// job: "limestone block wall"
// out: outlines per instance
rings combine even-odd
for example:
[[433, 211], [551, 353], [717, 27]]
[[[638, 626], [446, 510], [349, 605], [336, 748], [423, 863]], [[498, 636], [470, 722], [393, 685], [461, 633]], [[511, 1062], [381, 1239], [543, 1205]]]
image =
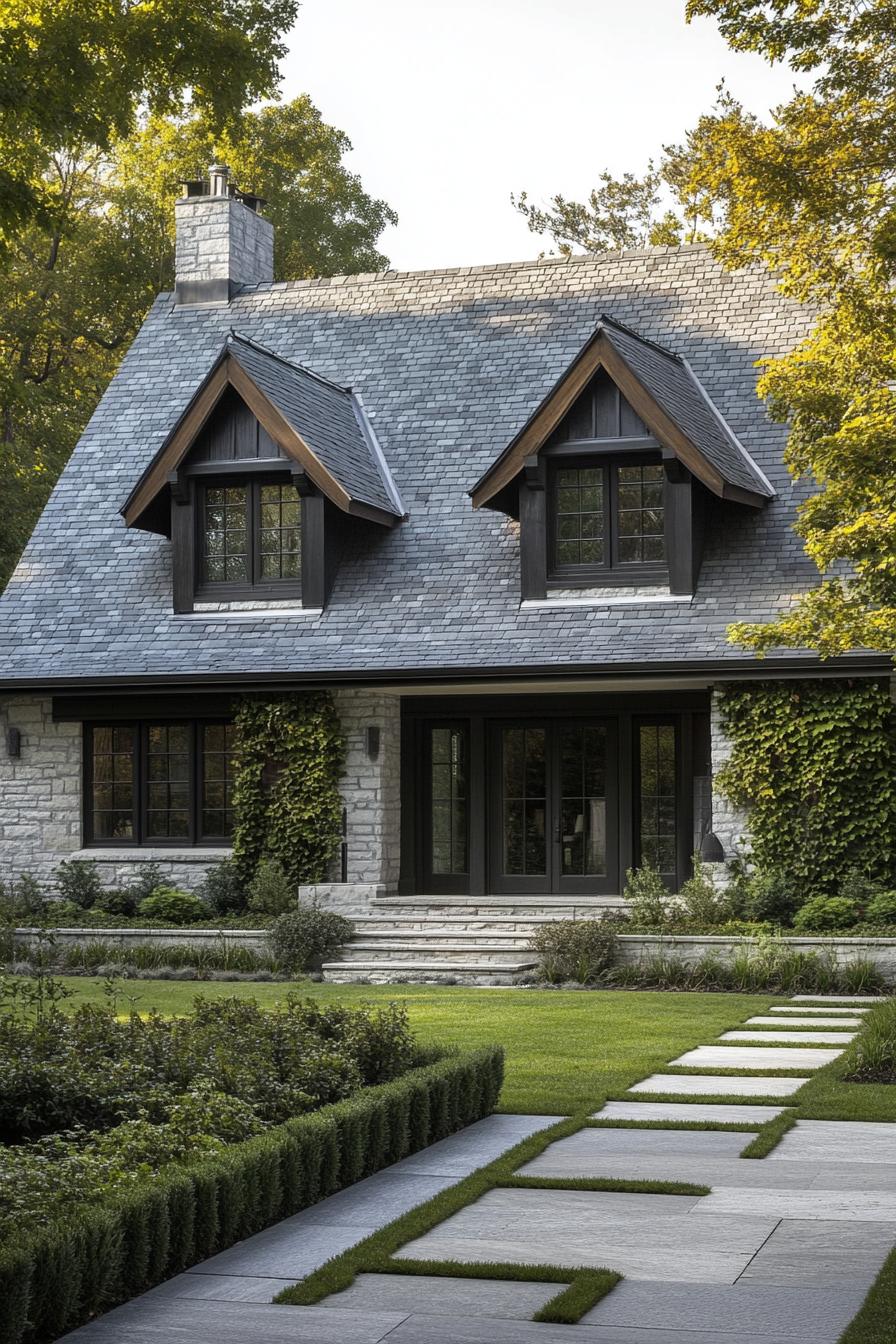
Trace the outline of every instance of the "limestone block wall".
[[[22, 696], [3, 697], [0, 701], [0, 880], [8, 880], [26, 871], [40, 878], [47, 878], [61, 859], [70, 857], [81, 848], [81, 729], [76, 723], [53, 723], [50, 697]], [[21, 732], [21, 754], [17, 759], [7, 754], [6, 735], [9, 726]]]
[[[147, 863], [157, 863], [166, 879], [181, 887], [192, 890], [201, 883], [209, 866], [229, 853], [225, 848], [115, 847], [82, 849], [82, 734], [80, 723], [53, 723], [50, 697], [18, 696], [0, 699], [0, 879], [11, 879], [26, 871], [46, 882], [62, 859], [89, 859], [99, 864], [106, 885], [117, 886], [132, 882]], [[396, 890], [400, 859], [400, 698], [373, 691], [340, 690], [333, 694], [348, 746], [341, 789], [347, 812], [346, 850], [347, 882], [341, 883], [341, 858], [337, 855], [330, 874], [331, 882], [305, 892], [318, 895], [329, 905], [359, 910], [376, 894]], [[22, 734], [20, 758], [10, 758], [5, 743], [7, 726], [17, 727]], [[366, 728], [379, 728], [379, 751], [373, 760], [367, 752]]]
[[235, 285], [269, 283], [273, 280], [273, 227], [270, 221], [251, 210], [234, 198], [223, 196], [181, 197], [176, 203], [176, 274], [178, 283], [227, 279]]

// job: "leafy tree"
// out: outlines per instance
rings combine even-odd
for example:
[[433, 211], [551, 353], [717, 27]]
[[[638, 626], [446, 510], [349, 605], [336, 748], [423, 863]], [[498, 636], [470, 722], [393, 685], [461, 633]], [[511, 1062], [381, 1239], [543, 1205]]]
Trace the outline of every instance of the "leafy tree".
[[180, 116], [188, 106], [209, 116], [219, 128], [235, 121], [244, 107], [275, 92], [278, 82], [278, 63], [286, 51], [280, 36], [292, 26], [298, 11], [298, 0], [0, 0], [0, 228], [21, 227], [37, 217], [46, 223], [56, 204], [54, 157], [90, 146], [104, 151], [135, 128], [138, 110]]
[[[547, 208], [540, 208], [531, 203], [526, 191], [511, 199], [534, 233], [551, 237], [561, 255], [570, 256], [577, 248], [587, 253], [599, 253], [609, 250], [676, 244], [703, 239], [702, 226], [711, 223], [712, 212], [702, 195], [688, 195], [687, 150], [669, 146], [664, 151], [664, 157], [658, 168], [650, 161], [643, 178], [628, 172], [616, 179], [607, 171], [600, 172], [598, 186], [593, 189], [585, 202], [570, 200], [559, 194], [552, 198]], [[673, 194], [678, 208], [659, 211], [664, 192]]]
[[225, 156], [239, 185], [268, 197], [266, 211], [276, 228], [275, 274], [280, 279], [379, 269], [387, 263], [376, 247], [377, 236], [396, 217], [385, 203], [370, 197], [342, 161], [351, 144], [342, 132], [326, 124], [307, 96], [246, 114], [233, 129], [214, 138], [212, 118], [198, 115], [184, 120], [151, 115], [134, 134], [113, 143], [109, 152], [77, 156], [55, 155], [45, 185], [46, 221], [33, 220], [19, 232], [0, 291], [0, 488], [5, 502], [0, 535], [0, 587], [8, 576], [62, 467], [157, 291], [172, 288], [174, 277], [174, 203], [180, 179], [201, 175], [217, 155]]
[[797, 91], [765, 124], [724, 93], [714, 114], [702, 118], [690, 141], [688, 189], [719, 201], [724, 217], [713, 246], [720, 259], [732, 269], [759, 261], [771, 268], [784, 292], [817, 309], [814, 333], [789, 356], [765, 363], [758, 387], [774, 418], [791, 423], [787, 463], [793, 475], [809, 479], [816, 487], [799, 509], [797, 528], [823, 578], [770, 624], [733, 626], [731, 637], [760, 652], [774, 646], [811, 647], [826, 656], [861, 647], [890, 652], [896, 649], [896, 211], [896, 82], [893, 59], [896, 6], [887, 0], [689, 0], [688, 16], [714, 16], [732, 48], [753, 51], [815, 77], [810, 91]]

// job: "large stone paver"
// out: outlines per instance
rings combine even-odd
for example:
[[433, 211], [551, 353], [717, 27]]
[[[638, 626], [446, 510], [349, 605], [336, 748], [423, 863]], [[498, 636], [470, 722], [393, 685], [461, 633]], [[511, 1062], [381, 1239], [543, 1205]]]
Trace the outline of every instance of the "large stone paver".
[[115, 1311], [64, 1337], [75, 1344], [158, 1344], [380, 1344], [406, 1317], [402, 1314], [332, 1311], [320, 1307], [288, 1308], [274, 1305], [168, 1299], [155, 1300], [148, 1294], [130, 1304], [125, 1315], [125, 1308]]
[[791, 996], [792, 1003], [845, 1004], [870, 1005], [886, 1001], [887, 996], [881, 995], [819, 995], [798, 994]]
[[358, 1275], [350, 1287], [327, 1298], [321, 1305], [328, 1307], [376, 1313], [391, 1312], [479, 1317], [495, 1317], [510, 1320], [528, 1320], [564, 1287], [561, 1283], [537, 1282], [424, 1275], [380, 1274], [365, 1273]]
[[807, 1082], [808, 1078], [709, 1076], [657, 1073], [635, 1084], [629, 1089], [629, 1093], [657, 1093], [682, 1096], [789, 1097]]
[[713, 1187], [712, 1193], [700, 1200], [694, 1211], [695, 1215], [728, 1215], [740, 1211], [746, 1216], [765, 1217], [777, 1219], [817, 1219], [829, 1221], [883, 1222], [896, 1223], [896, 1191], [831, 1189], [829, 1185], [825, 1188], [804, 1189], [724, 1187]]
[[786, 1111], [785, 1107], [769, 1105], [727, 1104], [704, 1103], [696, 1100], [691, 1102], [680, 1102], [620, 1101], [608, 1102], [592, 1117], [599, 1120], [621, 1120], [647, 1122], [665, 1121], [728, 1124], [763, 1125]]
[[820, 1047], [757, 1046], [721, 1045], [704, 1045], [688, 1051], [669, 1062], [673, 1066], [712, 1069], [752, 1070], [787, 1069], [813, 1070], [821, 1067], [837, 1058], [844, 1052], [840, 1049], [831, 1049]]
[[730, 1286], [703, 1284], [653, 1284], [624, 1282], [583, 1317], [583, 1324], [663, 1329], [673, 1324], [677, 1331], [712, 1330], [728, 1335], [732, 1344], [742, 1339], [745, 1332], [775, 1333], [783, 1338], [815, 1344], [834, 1344], [865, 1298], [865, 1287], [826, 1289], [744, 1284]]
[[821, 1015], [828, 1014], [864, 1015], [872, 1010], [867, 1007], [848, 1005], [839, 1006], [832, 1004], [825, 1006], [813, 1006], [809, 1004], [802, 1004], [798, 1006], [788, 1005], [774, 1006], [768, 1011], [772, 1014], [796, 1015], [815, 1014]]
[[737, 1283], [764, 1283], [812, 1288], [855, 1287], [873, 1281], [896, 1240], [896, 1225], [888, 1223], [815, 1220], [783, 1220], [746, 1268]]
[[896, 1170], [896, 1123], [850, 1122], [798, 1120], [769, 1155], [768, 1160], [801, 1160], [820, 1162], [893, 1164]]
[[862, 1018], [852, 1016], [840, 1017], [830, 1015], [817, 1017], [809, 1016], [792, 1016], [783, 1020], [779, 1017], [770, 1014], [754, 1016], [747, 1019], [745, 1026], [757, 1025], [772, 1026], [779, 1028], [808, 1027], [814, 1029], [823, 1029], [827, 1027], [842, 1029], [849, 1027], [859, 1028], [862, 1024]]
[[432, 1230], [402, 1247], [398, 1258], [454, 1260], [464, 1264], [485, 1261], [537, 1264], [549, 1256], [551, 1263], [563, 1266], [610, 1267], [629, 1278], [733, 1284], [774, 1228], [777, 1218], [735, 1216], [694, 1218], [691, 1212], [699, 1201], [696, 1197], [514, 1188], [492, 1190]]
[[857, 1033], [853, 1031], [839, 1031], [817, 1030], [810, 1031], [790, 1030], [763, 1030], [758, 1032], [746, 1030], [731, 1030], [722, 1034], [718, 1039], [725, 1041], [762, 1041], [813, 1045], [817, 1044], [844, 1045], [852, 1041]]

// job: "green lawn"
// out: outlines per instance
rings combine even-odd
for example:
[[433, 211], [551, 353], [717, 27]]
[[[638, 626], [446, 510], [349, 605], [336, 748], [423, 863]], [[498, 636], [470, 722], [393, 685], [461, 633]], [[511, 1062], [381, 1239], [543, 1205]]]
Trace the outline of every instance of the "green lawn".
[[[608, 1095], [619, 1093], [652, 1071], [661, 1071], [671, 1058], [739, 1024], [777, 1000], [771, 996], [692, 993], [510, 990], [415, 986], [292, 985], [236, 982], [180, 982], [147, 980], [122, 982], [118, 1011], [157, 1009], [167, 1015], [187, 1011], [196, 993], [207, 997], [248, 996], [270, 1005], [293, 989], [319, 1001], [352, 1003], [397, 1000], [407, 1005], [412, 1026], [421, 1042], [438, 1041], [466, 1048], [496, 1042], [505, 1046], [507, 1071], [500, 1109], [517, 1113], [573, 1114], [595, 1109]], [[74, 992], [68, 1003], [103, 1001], [103, 980], [72, 977], [65, 982]]]

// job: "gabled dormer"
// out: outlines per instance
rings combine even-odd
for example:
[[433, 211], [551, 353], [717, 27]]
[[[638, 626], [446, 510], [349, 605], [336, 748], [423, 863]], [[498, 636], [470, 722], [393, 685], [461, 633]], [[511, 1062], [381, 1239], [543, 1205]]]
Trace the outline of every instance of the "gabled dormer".
[[360, 401], [350, 391], [233, 332], [121, 511], [127, 525], [171, 537], [174, 611], [288, 604], [322, 610], [330, 593], [345, 530], [349, 525], [394, 527], [404, 515], [399, 496]]
[[475, 507], [499, 509], [520, 521], [522, 599], [542, 599], [551, 592], [631, 585], [667, 587], [672, 594], [693, 594], [699, 575], [704, 514], [714, 496], [759, 509], [775, 494], [773, 488], [715, 408], [687, 362], [604, 315], [594, 333], [546, 397], [470, 493]]

